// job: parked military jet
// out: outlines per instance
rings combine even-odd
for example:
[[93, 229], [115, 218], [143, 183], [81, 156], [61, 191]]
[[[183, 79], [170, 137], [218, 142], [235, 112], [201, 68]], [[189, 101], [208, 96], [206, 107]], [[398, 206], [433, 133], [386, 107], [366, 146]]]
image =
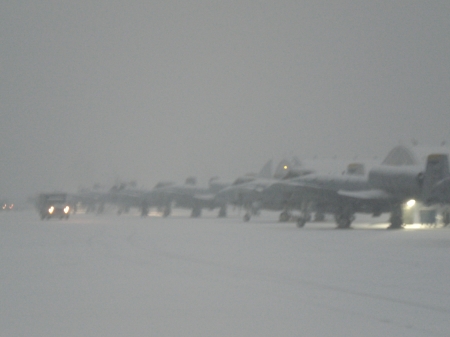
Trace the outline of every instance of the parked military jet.
[[[165, 217], [171, 214], [172, 207], [187, 208], [192, 210], [191, 217], [199, 217], [203, 208], [213, 209], [219, 206], [218, 204], [214, 203], [214, 198], [215, 188], [220, 188], [212, 182], [216, 179], [210, 180], [209, 186], [204, 188], [196, 186], [196, 179], [191, 177], [186, 180], [185, 185], [171, 184], [164, 185], [159, 184], [152, 190], [144, 194], [141, 199], [141, 209], [143, 217], [147, 215], [151, 207], [155, 207], [161, 211]], [[221, 209], [218, 216], [222, 217], [226, 215], [226, 211]]]
[[94, 184], [93, 188], [81, 188], [75, 193], [68, 194], [67, 197], [73, 211], [75, 214], [81, 208], [87, 213], [94, 212], [101, 213], [103, 212], [106, 199], [108, 192], [104, 187], [98, 184]]
[[[322, 175], [311, 175], [276, 184], [270, 187], [274, 190], [279, 190], [292, 193], [290, 202], [299, 205], [302, 214], [298, 219], [298, 226], [302, 228], [309, 218], [310, 209], [319, 208], [325, 212], [334, 214], [338, 228], [349, 228], [354, 218], [354, 213], [370, 213], [376, 216], [387, 212], [391, 213], [390, 228], [399, 228], [403, 225], [402, 206], [405, 202], [411, 199], [419, 200], [427, 204], [433, 201], [432, 197], [436, 195], [440, 185], [445, 186], [447, 180], [450, 175], [449, 171], [448, 156], [444, 154], [432, 154], [427, 157], [427, 162], [425, 172], [421, 165], [395, 166], [381, 165], [370, 170], [367, 178], [362, 177]], [[444, 196], [439, 198], [444, 201]]]
[[136, 208], [140, 209], [142, 204], [142, 199], [147, 191], [142, 189], [138, 189], [135, 185], [130, 185], [125, 183], [121, 183], [114, 186], [105, 194], [104, 198], [105, 202], [117, 206], [117, 214], [128, 213], [131, 208]]
[[217, 198], [222, 202], [241, 207], [245, 209], [244, 221], [249, 221], [252, 215], [258, 214], [260, 210], [284, 210], [280, 217], [280, 221], [287, 221], [290, 217], [289, 206], [288, 202], [289, 198], [286, 197], [284, 191], [272, 191], [272, 193], [264, 193], [267, 187], [280, 180], [299, 176], [311, 173], [313, 171], [305, 170], [293, 166], [290, 161], [284, 159], [278, 165], [273, 176], [269, 178], [259, 178], [243, 183], [234, 184], [224, 189], [217, 194]]
[[[215, 177], [211, 178], [207, 187], [200, 187], [196, 186], [196, 179], [190, 176], [183, 185], [172, 184], [164, 186], [157, 186], [152, 190], [144, 194], [141, 199], [141, 208], [143, 216], [147, 215], [151, 207], [156, 207], [163, 211], [163, 216], [167, 216], [171, 214], [172, 207], [179, 208], [184, 208], [191, 209], [191, 217], [200, 217], [202, 209], [211, 209], [219, 208], [218, 217], [225, 217], [227, 212], [226, 203], [216, 197], [219, 192], [233, 183], [222, 181]], [[246, 175], [235, 180], [235, 185], [253, 180], [259, 177], [270, 177], [272, 161], [268, 161], [257, 175]]]

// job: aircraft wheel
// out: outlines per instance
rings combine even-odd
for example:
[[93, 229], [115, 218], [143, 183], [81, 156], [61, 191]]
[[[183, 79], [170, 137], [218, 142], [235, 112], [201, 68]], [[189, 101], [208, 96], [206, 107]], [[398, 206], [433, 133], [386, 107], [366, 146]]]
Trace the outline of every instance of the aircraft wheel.
[[101, 203], [98, 207], [97, 212], [97, 214], [100, 214], [104, 212], [105, 205], [103, 204], [105, 203]]
[[339, 229], [346, 229], [350, 228], [352, 221], [353, 221], [352, 216], [340, 215], [336, 217], [337, 227]]
[[193, 209], [191, 215], [191, 217], [196, 218], [200, 216], [201, 214], [201, 208], [196, 207], [194, 208]]
[[290, 218], [290, 216], [289, 212], [285, 211], [284, 211], [280, 214], [279, 218], [279, 222], [288, 222]]
[[219, 211], [218, 217], [221, 218], [223, 218], [227, 216], [226, 207], [221, 207]]
[[297, 227], [299, 228], [303, 228], [305, 226], [306, 222], [307, 219], [303, 217], [299, 217], [297, 220]]
[[337, 228], [340, 229], [346, 229], [350, 228], [351, 222], [347, 219], [343, 219], [337, 224]]
[[403, 225], [402, 217], [400, 216], [392, 216], [390, 221], [392, 222], [388, 228], [389, 229], [401, 229]]
[[168, 217], [171, 213], [171, 209], [169, 208], [165, 208], [163, 213], [163, 217]]
[[450, 212], [444, 212], [443, 215], [443, 223], [444, 227], [448, 226], [450, 223]]
[[149, 210], [149, 209], [148, 205], [144, 204], [141, 207], [141, 216], [144, 217], [148, 216]]
[[314, 221], [319, 222], [323, 222], [325, 219], [325, 215], [324, 213], [316, 212], [315, 215]]

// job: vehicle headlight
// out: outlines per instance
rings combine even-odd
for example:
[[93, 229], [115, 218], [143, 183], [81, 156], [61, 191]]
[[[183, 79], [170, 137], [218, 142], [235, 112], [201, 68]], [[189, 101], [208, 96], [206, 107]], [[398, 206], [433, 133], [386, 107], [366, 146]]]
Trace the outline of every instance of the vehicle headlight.
[[69, 206], [65, 206], [64, 210], [63, 210], [66, 215], [69, 211], [70, 209], [70, 207]]
[[49, 214], [52, 214], [53, 213], [55, 208], [53, 207], [55, 206], [51, 206], [48, 210]]

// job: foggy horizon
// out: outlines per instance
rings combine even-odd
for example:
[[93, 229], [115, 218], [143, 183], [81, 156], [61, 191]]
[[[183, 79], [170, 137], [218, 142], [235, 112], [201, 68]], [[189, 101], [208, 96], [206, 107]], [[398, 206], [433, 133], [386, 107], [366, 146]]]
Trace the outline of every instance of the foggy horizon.
[[187, 176], [195, 176], [201, 184], [214, 175], [229, 180], [249, 172], [257, 172], [268, 159], [297, 158], [382, 159], [398, 144], [410, 145], [413, 138], [425, 146], [439, 146], [443, 140], [449, 142], [450, 72], [450, 3], [442, 1], [424, 2], [419, 1], [373, 2], [341, 1], [337, 4], [280, 1], [274, 4], [248, 1], [213, 3], [201, 1], [148, 3], [144, 1], [122, 2], [33, 2], [27, 0], [0, 4], [1, 73], [0, 92], [0, 145], [1, 163], [0, 198], [25, 197], [40, 191], [63, 190], [74, 193], [79, 186], [90, 187], [95, 183], [112, 184], [116, 179], [137, 181], [139, 187], [151, 188], [160, 180], [183, 182]]

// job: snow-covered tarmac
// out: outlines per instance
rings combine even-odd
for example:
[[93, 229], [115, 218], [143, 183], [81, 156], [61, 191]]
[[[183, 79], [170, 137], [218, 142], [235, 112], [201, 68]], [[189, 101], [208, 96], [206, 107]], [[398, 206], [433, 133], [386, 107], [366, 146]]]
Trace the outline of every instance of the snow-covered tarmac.
[[0, 336], [84, 336], [206, 336], [440, 336], [450, 336], [450, 228], [385, 230], [385, 225], [370, 225], [356, 222], [354, 230], [336, 230], [333, 223], [309, 224], [303, 229], [297, 229], [294, 223], [277, 223], [275, 214], [265, 214], [246, 223], [236, 216], [218, 220], [212, 212], [199, 219], [190, 219], [187, 213], [168, 218], [150, 217], [76, 214], [68, 220], [39, 221], [36, 211], [0, 213], [1, 268], [0, 273]]

